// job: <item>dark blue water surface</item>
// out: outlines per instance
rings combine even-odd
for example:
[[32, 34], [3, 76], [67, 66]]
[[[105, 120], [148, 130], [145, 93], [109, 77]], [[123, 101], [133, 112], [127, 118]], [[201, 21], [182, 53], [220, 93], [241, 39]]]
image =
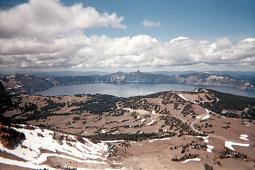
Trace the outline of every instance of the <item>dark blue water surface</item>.
[[251, 97], [255, 97], [255, 91], [247, 91], [235, 88], [228, 87], [206, 86], [189, 85], [179, 84], [143, 84], [135, 83], [120, 85], [112, 84], [99, 83], [95, 84], [81, 84], [77, 85], [59, 86], [54, 87], [44, 91], [36, 92], [35, 95], [52, 96], [66, 95], [83, 94], [97, 94], [95, 93], [103, 94], [107, 94], [116, 96], [121, 97], [126, 97], [150, 94], [163, 91], [192, 91], [197, 88], [206, 88], [215, 90], [227, 93], [238, 95]]

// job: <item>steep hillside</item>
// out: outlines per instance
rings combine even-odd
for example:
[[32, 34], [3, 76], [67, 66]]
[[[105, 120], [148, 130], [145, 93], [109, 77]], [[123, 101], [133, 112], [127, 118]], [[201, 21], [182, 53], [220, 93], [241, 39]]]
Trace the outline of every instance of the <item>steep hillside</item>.
[[255, 120], [255, 98], [251, 98], [247, 97], [232, 95], [233, 94], [222, 93], [212, 90], [208, 90], [208, 92], [212, 94], [216, 97], [213, 101], [209, 102], [203, 103], [203, 106], [215, 112], [225, 116], [231, 117], [235, 117], [251, 119]]

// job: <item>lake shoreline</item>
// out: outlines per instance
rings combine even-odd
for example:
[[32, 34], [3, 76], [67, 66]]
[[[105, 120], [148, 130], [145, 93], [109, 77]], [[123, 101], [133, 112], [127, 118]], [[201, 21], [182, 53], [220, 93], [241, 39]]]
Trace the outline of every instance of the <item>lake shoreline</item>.
[[245, 90], [232, 87], [224, 86], [197, 85], [177, 84], [155, 84], [133, 83], [121, 84], [99, 83], [89, 83], [87, 84], [78, 84], [61, 86], [57, 86], [50, 88], [46, 90], [34, 92], [33, 95], [52, 96], [74, 95], [77, 94], [106, 94], [115, 96], [120, 97], [124, 97], [141, 96], [155, 93], [165, 91], [193, 91], [198, 88], [203, 88], [210, 89], [218, 91], [235, 95], [250, 97], [255, 98], [255, 91], [251, 90]]

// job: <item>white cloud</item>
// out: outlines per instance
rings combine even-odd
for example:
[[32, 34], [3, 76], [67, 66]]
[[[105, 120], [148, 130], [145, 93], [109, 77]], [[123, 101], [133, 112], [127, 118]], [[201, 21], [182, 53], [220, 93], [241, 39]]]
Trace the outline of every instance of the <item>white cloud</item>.
[[148, 35], [139, 35], [131, 37], [123, 37], [113, 38], [105, 36], [95, 36], [89, 37], [84, 35], [84, 29], [95, 27], [103, 27], [126, 28], [122, 23], [123, 17], [118, 17], [116, 13], [111, 14], [101, 13], [90, 7], [82, 7], [82, 5], [74, 5], [70, 7], [64, 6], [57, 0], [46, 0], [42, 1], [36, 0], [32, 0], [27, 3], [10, 9], [7, 11], [0, 11], [0, 68], [40, 68], [44, 69], [53, 68], [63, 68], [68, 69], [75, 68], [80, 69], [103, 68], [125, 68], [148, 67], [154, 68], [175, 67], [199, 69], [200, 67], [229, 68], [242, 67], [246, 69], [254, 69], [255, 61], [255, 38], [249, 38], [236, 42], [232, 42], [228, 38], [224, 37], [213, 42], [202, 40], [196, 40], [186, 37], [180, 37], [174, 38], [166, 42], [162, 42]]
[[168, 42], [173, 43], [180, 41], [189, 39], [187, 38], [189, 37], [178, 36], [180, 37], [174, 38]]
[[125, 17], [120, 17], [115, 13], [110, 14], [106, 13], [100, 13], [92, 7], [85, 7], [80, 4], [76, 4], [70, 7], [62, 5], [59, 0], [30, 0], [29, 2], [17, 6], [8, 10], [0, 10], [0, 38], [23, 37], [32, 37], [38, 39], [48, 39], [54, 37], [59, 37], [63, 36], [67, 34], [74, 34], [88, 28], [95, 27], [110, 27], [123, 29], [127, 27], [121, 23]]
[[146, 27], [159, 27], [160, 26], [160, 22], [159, 22], [148, 20], [145, 19], [142, 23], [143, 26]]
[[65, 68], [81, 68], [85, 69], [94, 68], [107, 68], [140, 67], [185, 66], [222, 66], [231, 67], [238, 66], [253, 67], [255, 63], [255, 39], [248, 39], [237, 42], [231, 42], [222, 44], [222, 40], [218, 40], [213, 42], [194, 40], [187, 38], [184, 39], [179, 37], [166, 42], [161, 42], [154, 38], [147, 35], [140, 35], [132, 37], [128, 37], [112, 38], [104, 36], [99, 36], [87, 37], [83, 35], [57, 38], [49, 42], [42, 42], [33, 40], [19, 39], [1, 39], [0, 56], [0, 67], [7, 67], [44, 68], [64, 67]]

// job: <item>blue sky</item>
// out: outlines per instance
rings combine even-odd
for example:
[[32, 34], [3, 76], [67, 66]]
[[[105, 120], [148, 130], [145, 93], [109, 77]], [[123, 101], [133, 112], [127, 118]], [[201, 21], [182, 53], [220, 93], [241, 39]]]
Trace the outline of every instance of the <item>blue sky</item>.
[[[79, 2], [87, 6], [91, 6], [100, 12], [106, 12], [110, 13], [115, 12], [120, 16], [124, 16], [125, 18], [123, 22], [127, 27], [127, 29], [122, 30], [110, 28], [95, 28], [86, 30], [86, 35], [107, 35], [112, 37], [127, 36], [132, 36], [142, 34], [148, 34], [160, 40], [165, 41], [178, 36], [186, 36], [195, 39], [201, 39], [214, 40], [221, 37], [227, 37], [235, 41], [248, 37], [255, 37], [255, 0], [193, 0], [195, 1], [187, 0], [159, 0], [155, 1], [141, 0], [67, 0], [61, 0], [62, 3], [69, 6]], [[11, 7], [26, 1], [18, 0], [1, 0], [0, 3], [1, 8]], [[145, 19], [160, 22], [160, 27], [144, 28], [140, 23]]]
[[[194, 38], [214, 39], [219, 37], [226, 36], [232, 39], [237, 40], [250, 36], [255, 36], [255, 0], [193, 0], [195, 1], [185, 0], [172, 1], [170, 0], [153, 1], [143, 0], [138, 1], [132, 0], [128, 1], [114, 0], [109, 0], [105, 1], [101, 0], [96, 0], [94, 1], [82, 1], [86, 4], [90, 5], [101, 11], [115, 11], [120, 15], [125, 17], [124, 23], [125, 23], [129, 29], [116, 32], [115, 29], [106, 33], [113, 36], [126, 35], [134, 35], [143, 33], [151, 35], [160, 39], [165, 40], [182, 35]], [[143, 28], [140, 23], [145, 19], [161, 22], [161, 26], [156, 28]], [[104, 33], [103, 31], [99, 30], [95, 33]], [[93, 30], [89, 33], [92, 33], [96, 30]]]

